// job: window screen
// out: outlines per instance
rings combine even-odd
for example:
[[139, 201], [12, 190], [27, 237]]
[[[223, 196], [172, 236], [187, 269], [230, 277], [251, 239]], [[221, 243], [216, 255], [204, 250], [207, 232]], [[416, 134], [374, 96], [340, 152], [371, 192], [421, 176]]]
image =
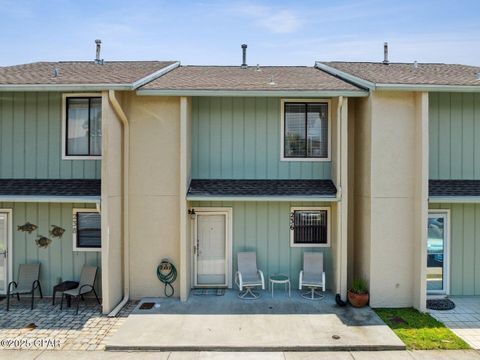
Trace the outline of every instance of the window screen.
[[328, 158], [328, 103], [285, 103], [285, 107], [284, 112], [285, 116], [284, 127], [284, 158]]
[[100, 213], [96, 212], [77, 212], [76, 217], [76, 236], [77, 248], [101, 248], [101, 218]]
[[291, 229], [293, 233], [293, 244], [311, 245], [328, 244], [327, 219], [328, 214], [327, 210], [296, 210], [291, 213]]
[[66, 100], [66, 112], [67, 116], [66, 123], [66, 156], [101, 156], [101, 151], [102, 138], [101, 129], [101, 97], [81, 97], [77, 98], [69, 97]]

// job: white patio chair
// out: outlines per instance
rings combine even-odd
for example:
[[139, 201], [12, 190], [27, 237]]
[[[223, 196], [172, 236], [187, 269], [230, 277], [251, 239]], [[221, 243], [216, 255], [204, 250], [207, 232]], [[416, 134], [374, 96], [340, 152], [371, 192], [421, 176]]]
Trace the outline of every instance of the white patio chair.
[[20, 300], [20, 294], [31, 294], [31, 310], [33, 310], [34, 304], [34, 292], [38, 287], [41, 299], [43, 296], [39, 280], [40, 268], [40, 264], [19, 264], [18, 282], [12, 281], [8, 284], [7, 291], [7, 311], [9, 311], [10, 303], [10, 295], [16, 295], [19, 302]]
[[265, 285], [263, 272], [257, 268], [256, 253], [254, 252], [240, 252], [237, 254], [238, 264], [238, 270], [235, 276], [235, 282], [239, 288], [240, 291], [238, 295], [241, 299], [250, 300], [260, 298], [260, 293], [253, 290], [254, 288], [259, 287], [263, 290], [265, 289]]
[[65, 295], [67, 295], [76, 298], [77, 302], [76, 307], [76, 315], [78, 312], [80, 299], [81, 297], [83, 301], [83, 295], [88, 293], [93, 292], [95, 296], [98, 303], [101, 304], [97, 294], [94, 287], [95, 282], [98, 268], [95, 266], [88, 266], [84, 265], [82, 269], [79, 283], [78, 287], [73, 289], [64, 291], [62, 294], [60, 309], [63, 310], [63, 302]]
[[318, 289], [322, 289], [323, 292], [325, 292], [325, 273], [323, 269], [323, 253], [319, 252], [305, 252], [304, 255], [303, 265], [303, 269], [300, 273], [299, 278], [299, 290], [302, 291], [304, 286], [310, 289], [301, 293], [302, 297], [307, 298], [305, 299], [315, 300], [323, 298], [324, 295], [319, 292]]

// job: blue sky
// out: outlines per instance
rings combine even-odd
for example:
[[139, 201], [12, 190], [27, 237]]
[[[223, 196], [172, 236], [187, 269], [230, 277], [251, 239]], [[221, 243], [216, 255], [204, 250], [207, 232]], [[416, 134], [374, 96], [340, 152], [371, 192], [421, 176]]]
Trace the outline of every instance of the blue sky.
[[174, 0], [166, 1], [80, 0], [72, 1], [50, 0], [0, 0], [0, 66], [44, 60], [92, 60], [95, 50], [94, 39], [99, 38], [103, 40], [102, 57], [106, 60], [179, 60], [184, 64], [241, 64], [241, 43], [248, 43], [248, 63], [252, 65], [313, 65], [315, 60], [339, 60], [380, 61], [383, 57], [383, 41], [390, 42], [390, 61], [448, 62], [480, 65], [480, 0], [464, 1], [423, 1], [419, 0], [383, 1], [374, 0], [314, 1], [190, 1]]

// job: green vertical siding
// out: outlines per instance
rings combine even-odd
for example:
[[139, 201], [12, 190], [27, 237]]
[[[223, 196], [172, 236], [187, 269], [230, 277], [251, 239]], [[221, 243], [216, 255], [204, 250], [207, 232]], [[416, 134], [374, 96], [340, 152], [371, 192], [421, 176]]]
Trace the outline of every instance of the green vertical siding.
[[331, 175], [331, 162], [292, 162], [280, 161], [280, 98], [200, 97], [195, 97], [192, 102], [192, 178], [243, 179], [329, 179]]
[[99, 160], [61, 160], [62, 137], [61, 133], [62, 125], [62, 94], [49, 92], [29, 93], [14, 92], [16, 93], [0, 93], [0, 178], [97, 178], [101, 177], [101, 164]]
[[429, 172], [431, 179], [480, 179], [480, 94], [468, 93], [429, 93], [429, 151], [430, 155]]
[[[44, 295], [51, 295], [53, 286], [57, 284], [59, 277], [63, 280], [78, 280], [83, 264], [100, 266], [101, 260], [101, 252], [73, 252], [73, 239], [72, 230], [73, 208], [96, 207], [91, 204], [45, 203], [0, 203], [0, 209], [13, 209], [13, 236], [12, 243], [14, 248], [10, 250], [13, 257], [13, 279], [17, 280], [19, 264], [28, 263], [41, 263], [40, 281]], [[65, 232], [60, 239], [52, 238], [52, 243], [46, 248], [38, 248], [35, 241], [40, 234], [51, 238], [48, 233], [51, 225], [57, 225], [64, 228]], [[25, 232], [17, 231], [17, 226], [24, 224], [28, 221], [37, 225], [38, 229], [30, 234]], [[97, 281], [97, 289], [100, 289], [101, 273], [99, 270]]]
[[430, 204], [430, 209], [450, 209], [450, 223], [451, 227], [450, 246], [450, 295], [480, 295], [480, 204]]
[[[237, 253], [243, 251], [256, 251], [258, 266], [264, 273], [268, 286], [268, 276], [277, 273], [289, 274], [292, 288], [298, 288], [298, 277], [303, 265], [303, 251], [323, 251], [325, 264], [324, 268], [326, 273], [327, 289], [331, 289], [333, 278], [332, 253], [331, 247], [309, 248], [290, 247], [290, 231], [289, 226], [290, 208], [294, 206], [331, 206], [331, 204], [274, 202], [192, 202], [190, 207], [227, 207], [232, 208], [233, 224], [233, 272], [237, 271]], [[335, 232], [333, 230], [331, 242], [335, 241], [334, 236]], [[333, 208], [329, 216], [334, 217]]]

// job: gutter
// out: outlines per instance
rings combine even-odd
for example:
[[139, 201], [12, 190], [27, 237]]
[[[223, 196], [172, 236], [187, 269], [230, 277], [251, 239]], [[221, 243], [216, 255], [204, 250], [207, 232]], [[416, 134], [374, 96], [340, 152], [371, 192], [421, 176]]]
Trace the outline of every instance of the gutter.
[[91, 203], [98, 204], [102, 201], [100, 196], [53, 196], [21, 195], [0, 195], [0, 202], [28, 202], [51, 203]]
[[115, 317], [118, 313], [125, 305], [129, 299], [130, 286], [129, 255], [129, 244], [130, 240], [129, 233], [129, 196], [128, 192], [129, 186], [129, 122], [116, 97], [114, 91], [110, 90], [108, 93], [109, 100], [116, 114], [120, 119], [123, 125], [123, 146], [124, 150], [123, 155], [123, 224], [124, 250], [124, 294], [123, 298], [120, 302], [108, 315], [110, 317]]
[[337, 202], [341, 200], [341, 196], [339, 195], [325, 196], [321, 197], [315, 196], [219, 196], [197, 195], [187, 195], [187, 201], [234, 201], [257, 202], [265, 201], [286, 202], [298, 201], [305, 202]]
[[480, 196], [431, 196], [427, 199], [429, 203], [480, 203]]
[[342, 91], [336, 90], [317, 91], [313, 90], [295, 90], [291, 91], [287, 90], [229, 90], [225, 89], [221, 90], [191, 89], [141, 89], [136, 91], [136, 94], [142, 96], [216, 96], [239, 97], [253, 96], [264, 97], [336, 97], [340, 96], [351, 97], [366, 97], [369, 95], [368, 91], [358, 90], [359, 91], [351, 90]]

